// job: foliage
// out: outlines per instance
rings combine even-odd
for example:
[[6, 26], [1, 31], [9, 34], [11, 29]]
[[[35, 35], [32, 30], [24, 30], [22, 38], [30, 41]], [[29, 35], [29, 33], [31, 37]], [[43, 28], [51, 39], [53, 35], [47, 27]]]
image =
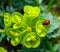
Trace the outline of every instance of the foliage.
[[42, 15], [44, 19], [45, 16], [45, 19], [50, 20], [50, 26], [51, 24], [49, 31], [47, 33], [47, 37], [50, 38], [57, 38], [55, 37], [59, 36], [60, 31], [59, 28], [59, 23], [60, 25], [59, 21], [55, 15], [53, 19], [53, 15], [52, 17], [51, 13], [46, 14], [48, 13], [42, 13], [41, 17]]
[[[55, 7], [57, 7], [59, 10], [60, 6], [59, 0], [0, 0], [0, 43], [3, 43], [1, 42], [5, 40], [3, 39], [7, 39], [7, 41], [13, 45], [13, 48], [10, 48], [13, 50], [10, 52], [56, 52], [60, 52], [60, 43], [58, 42], [60, 42], [59, 38], [60, 40], [60, 21], [56, 18], [58, 17], [55, 11], [53, 11], [55, 9], [56, 11]], [[50, 21], [50, 25], [43, 25], [44, 20], [48, 20]], [[15, 47], [20, 46], [18, 45], [22, 44], [21, 47], [22, 45], [22, 49], [19, 49]], [[55, 13], [55, 16], [52, 14]], [[17, 50], [17, 51], [14, 49], [16, 48]], [[58, 10], [57, 10], [58, 12], [60, 11]], [[9, 50], [7, 51], [9, 52]], [[53, 8], [54, 6], [54, 9]]]
[[[44, 18], [40, 18], [39, 13], [40, 13], [40, 9], [38, 7], [26, 6], [24, 7], [24, 11], [25, 13], [23, 15], [18, 12], [14, 12], [14, 13], [10, 15], [9, 13], [5, 13], [4, 15], [4, 19], [5, 29], [4, 27], [5, 32], [10, 39], [11, 37], [11, 43], [13, 46], [17, 46], [18, 44], [22, 44], [28, 48], [34, 48], [38, 47], [41, 41], [42, 37], [45, 37], [46, 35], [47, 30], [48, 31], [50, 25], [43, 25], [43, 23], [45, 19]], [[30, 9], [29, 10], [29, 8], [30, 8]]]

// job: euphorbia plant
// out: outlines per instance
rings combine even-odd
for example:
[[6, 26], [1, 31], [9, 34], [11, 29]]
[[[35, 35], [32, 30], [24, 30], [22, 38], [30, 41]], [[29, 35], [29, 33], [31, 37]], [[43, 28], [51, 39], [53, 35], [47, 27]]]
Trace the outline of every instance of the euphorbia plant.
[[[50, 21], [46, 26], [46, 21], [45, 20], [47, 19], [42, 18], [40, 15], [40, 8], [36, 7], [29, 6], [25, 6], [24, 9], [24, 14], [23, 15], [18, 12], [14, 12], [13, 14], [5, 13], [4, 15], [4, 19], [5, 29], [4, 29], [7, 35], [10, 39], [11, 43], [13, 46], [18, 46], [16, 45], [21, 44], [27, 47], [28, 48], [35, 48], [39, 46], [41, 42], [42, 38], [44, 38], [46, 36], [47, 30], [48, 32], [50, 25]], [[45, 23], [45, 24], [44, 25], [44, 23]]]

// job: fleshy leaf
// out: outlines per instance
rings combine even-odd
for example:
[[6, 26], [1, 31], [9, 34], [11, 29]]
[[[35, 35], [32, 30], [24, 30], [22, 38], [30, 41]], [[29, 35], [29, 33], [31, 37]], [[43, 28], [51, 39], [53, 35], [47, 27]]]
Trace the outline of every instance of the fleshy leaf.
[[47, 37], [50, 38], [55, 38], [59, 36], [60, 34], [59, 35], [60, 31], [58, 28], [56, 29], [50, 33], [47, 33]]
[[49, 33], [53, 31], [57, 28], [59, 28], [59, 23], [58, 19], [54, 16], [51, 15], [51, 13], [43, 13], [40, 15], [44, 17], [41, 17], [47, 19], [45, 20], [50, 20], [50, 28], [48, 32]]
[[59, 29], [59, 22], [56, 16], [52, 16], [52, 14], [50, 13], [43, 13], [40, 15], [44, 16], [42, 17], [48, 20], [50, 20], [50, 28], [47, 33], [47, 37], [50, 38], [57, 38], [55, 37], [59, 36], [59, 30], [56, 29]]
[[54, 52], [58, 52], [57, 51], [59, 52], [60, 48], [60, 44], [54, 44], [53, 48], [54, 50]]

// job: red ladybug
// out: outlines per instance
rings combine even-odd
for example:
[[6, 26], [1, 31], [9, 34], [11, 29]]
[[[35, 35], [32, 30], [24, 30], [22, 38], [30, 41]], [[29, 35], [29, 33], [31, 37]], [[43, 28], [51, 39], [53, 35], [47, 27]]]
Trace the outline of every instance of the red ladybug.
[[45, 20], [43, 23], [43, 25], [49, 25], [50, 23], [50, 21], [49, 20]]

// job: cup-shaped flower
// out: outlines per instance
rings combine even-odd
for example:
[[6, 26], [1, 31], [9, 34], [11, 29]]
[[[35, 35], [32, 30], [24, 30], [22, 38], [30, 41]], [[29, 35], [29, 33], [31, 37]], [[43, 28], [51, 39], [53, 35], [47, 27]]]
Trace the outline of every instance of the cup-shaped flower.
[[38, 36], [33, 32], [29, 32], [31, 33], [27, 33], [22, 40], [22, 44], [28, 48], [35, 48], [39, 46], [41, 41], [39, 37], [40, 36]]
[[11, 21], [11, 17], [9, 13], [5, 13], [4, 16], [4, 23], [6, 27], [11, 27], [12, 23]]
[[32, 19], [36, 18], [39, 14], [40, 12], [40, 8], [36, 7], [29, 6], [25, 6], [24, 8], [24, 12], [28, 15], [30, 15], [28, 16], [32, 18]]
[[14, 37], [19, 37], [20, 33], [21, 32], [14, 31], [10, 31], [11, 35]]
[[20, 38], [18, 37], [14, 38], [11, 39], [11, 43], [13, 46], [17, 46], [20, 42]]
[[20, 35], [20, 31], [17, 31], [16, 29], [16, 31], [11, 28], [7, 28], [6, 30], [5, 28], [5, 31], [8, 37], [11, 38], [19, 37]]
[[13, 23], [15, 23], [20, 24], [22, 20], [22, 16], [19, 12], [15, 12], [12, 14], [12, 18], [11, 19]]
[[37, 34], [41, 37], [45, 37], [46, 35], [47, 30], [46, 29], [43, 25], [43, 21], [45, 20], [39, 20], [36, 22], [36, 26], [35, 26]]

